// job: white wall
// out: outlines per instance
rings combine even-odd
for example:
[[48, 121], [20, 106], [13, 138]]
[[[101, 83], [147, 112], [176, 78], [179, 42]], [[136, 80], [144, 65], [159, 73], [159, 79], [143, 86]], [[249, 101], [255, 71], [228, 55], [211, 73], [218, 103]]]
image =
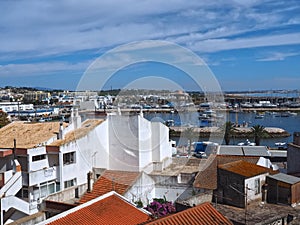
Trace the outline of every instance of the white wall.
[[[245, 193], [247, 193], [247, 202], [251, 202], [250, 201], [262, 199], [262, 185], [265, 184], [267, 174], [264, 174], [249, 178], [250, 179], [245, 179], [245, 188], [247, 188], [247, 190], [245, 190]], [[255, 180], [259, 178], [260, 180], [260, 192], [259, 194], [255, 194]]]
[[139, 200], [141, 200], [143, 204], [143, 206], [145, 206], [150, 203], [155, 196], [155, 183], [153, 179], [145, 173], [143, 171], [140, 176], [135, 183], [124, 195], [124, 197], [125, 197], [133, 202], [135, 202]]
[[152, 138], [155, 131], [152, 129], [151, 122], [147, 120], [140, 116], [138, 116], [138, 128], [139, 136], [138, 134], [139, 150], [139, 171], [153, 161], [152, 158], [152, 153], [153, 149], [152, 144]]
[[109, 142], [109, 169], [114, 170], [139, 171], [139, 153], [138, 148], [139, 150], [138, 135], [138, 121], [137, 117], [133, 116], [127, 116], [109, 115], [108, 118]]
[[[30, 149], [27, 150], [28, 156], [28, 172], [33, 171], [35, 171], [40, 170], [44, 168], [48, 168], [49, 167], [49, 163], [47, 157], [46, 147], [44, 146], [39, 147]], [[42, 160], [34, 161], [33, 163], [32, 158], [33, 156], [37, 156], [40, 155], [46, 155], [46, 158]]]

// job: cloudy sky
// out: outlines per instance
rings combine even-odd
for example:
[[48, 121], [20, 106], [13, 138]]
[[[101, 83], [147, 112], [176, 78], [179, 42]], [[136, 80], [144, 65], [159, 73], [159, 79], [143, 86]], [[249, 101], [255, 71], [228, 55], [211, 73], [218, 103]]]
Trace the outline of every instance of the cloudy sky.
[[[0, 87], [8, 85], [70, 89], [76, 89], [78, 82], [90, 64], [104, 53], [120, 45], [143, 40], [161, 40], [177, 44], [194, 52], [205, 61], [219, 82], [223, 90], [290, 89], [300, 89], [300, 5], [298, 0], [229, 0], [225, 1], [213, 0], [192, 0], [188, 1], [180, 0], [128, 0], [118, 1], [114, 0], [106, 1], [93, 0], [85, 1], [66, 0], [56, 1], [0, 1]], [[153, 75], [172, 74], [172, 79], [179, 82], [186, 90], [193, 89], [188, 79], [182, 79], [182, 72], [162, 65], [154, 64], [148, 65], [140, 64], [125, 68], [121, 77], [110, 80], [106, 87], [122, 88], [130, 76], [143, 73]]]

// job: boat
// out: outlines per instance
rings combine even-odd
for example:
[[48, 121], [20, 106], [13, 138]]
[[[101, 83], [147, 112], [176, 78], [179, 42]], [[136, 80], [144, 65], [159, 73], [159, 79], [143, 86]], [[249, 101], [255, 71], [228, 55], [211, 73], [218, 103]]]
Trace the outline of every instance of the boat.
[[263, 119], [264, 118], [264, 114], [256, 114], [255, 117], [255, 119]]
[[274, 144], [276, 145], [274, 146], [278, 147], [278, 149], [286, 150], [287, 148], [287, 143], [285, 142], [278, 142]]
[[247, 138], [245, 142], [241, 142], [236, 145], [240, 146], [253, 146], [257, 145], [253, 142], [250, 142]]
[[243, 108], [253, 108], [253, 107], [252, 103], [248, 102], [244, 102], [246, 103], [242, 103], [239, 105]]
[[174, 126], [174, 122], [175, 124], [174, 120], [169, 119], [171, 120], [166, 120], [165, 123], [166, 126], [171, 127], [169, 126]]

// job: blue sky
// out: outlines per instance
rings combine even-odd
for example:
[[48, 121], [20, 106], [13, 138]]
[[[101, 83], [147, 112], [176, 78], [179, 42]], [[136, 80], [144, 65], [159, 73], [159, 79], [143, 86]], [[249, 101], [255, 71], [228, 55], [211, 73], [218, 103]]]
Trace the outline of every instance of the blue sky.
[[[192, 1], [176, 0], [172, 1], [156, 0], [146, 0], [100, 1], [96, 0], [86, 1], [63, 0], [59, 1], [0, 1], [0, 86], [8, 85], [70, 89], [76, 89], [78, 83], [84, 72], [93, 61], [107, 51], [121, 45], [136, 41], [151, 40], [160, 40], [172, 42], [191, 50], [205, 61], [218, 80], [223, 90], [299, 89], [300, 87], [300, 5], [298, 0], [262, 0]], [[195, 89], [191, 81], [184, 78], [182, 71], [157, 64], [131, 65], [119, 72], [104, 87], [122, 88], [130, 81], [146, 74], [169, 77], [187, 90]]]

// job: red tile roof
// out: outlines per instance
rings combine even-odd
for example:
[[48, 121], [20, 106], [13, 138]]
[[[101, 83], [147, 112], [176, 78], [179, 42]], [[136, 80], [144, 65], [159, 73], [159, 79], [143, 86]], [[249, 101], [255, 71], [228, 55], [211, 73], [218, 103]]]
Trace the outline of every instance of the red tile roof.
[[139, 172], [116, 171], [111, 170], [106, 170], [98, 180], [94, 183], [93, 188], [91, 192], [86, 192], [82, 197], [79, 202], [80, 203], [84, 203], [109, 192], [114, 191], [121, 195], [124, 195], [126, 191], [130, 188], [137, 179], [140, 174]]
[[202, 167], [195, 178], [194, 185], [194, 187], [201, 188], [203, 188], [212, 190], [217, 189], [217, 166], [225, 164], [231, 162], [242, 160], [246, 161], [250, 163], [256, 164], [259, 159], [259, 157], [245, 156], [237, 156], [217, 155], [219, 156], [214, 155], [210, 155], [206, 163], [203, 168]]
[[124, 225], [128, 224], [128, 225], [144, 223], [146, 221], [150, 219], [149, 215], [145, 212], [137, 208], [125, 199], [114, 192], [112, 192], [86, 203], [78, 206], [54, 217], [45, 222], [45, 224], [54, 225], [76, 225], [78, 224], [83, 225], [87, 225], [91, 224], [95, 225], [99, 224], [104, 225]]
[[244, 161], [240, 160], [241, 161], [237, 161], [218, 166], [219, 169], [225, 170], [233, 173], [238, 174], [246, 178], [256, 176], [262, 174], [267, 173], [271, 170], [270, 169], [260, 166]]
[[154, 224], [157, 225], [209, 225], [232, 225], [232, 222], [215, 209], [210, 203], [204, 203], [202, 204], [197, 206], [177, 213], [149, 222], [144, 223], [148, 225]]

